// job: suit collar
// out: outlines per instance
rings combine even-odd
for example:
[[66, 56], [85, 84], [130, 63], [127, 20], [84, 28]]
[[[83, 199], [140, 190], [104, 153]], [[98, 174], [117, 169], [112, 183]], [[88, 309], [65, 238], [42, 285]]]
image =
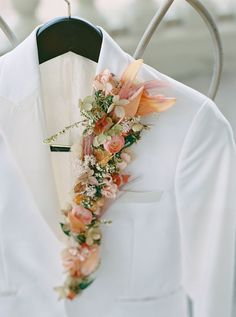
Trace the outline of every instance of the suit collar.
[[[36, 38], [36, 31], [44, 24], [40, 24], [34, 28], [27, 38], [22, 41], [16, 48], [7, 53], [2, 57], [1, 74], [0, 78], [3, 82], [0, 86], [0, 96], [4, 97], [14, 103], [18, 104], [34, 92], [38, 88], [40, 87], [40, 74], [37, 43]], [[126, 64], [129, 60], [133, 58], [123, 51], [120, 47], [106, 31], [100, 26], [96, 26], [99, 27], [103, 34], [100, 53], [97, 65], [96, 74], [103, 70], [105, 67], [109, 66], [111, 70], [118, 75], [122, 70], [122, 66]], [[5, 86], [6, 77], [8, 79]]]

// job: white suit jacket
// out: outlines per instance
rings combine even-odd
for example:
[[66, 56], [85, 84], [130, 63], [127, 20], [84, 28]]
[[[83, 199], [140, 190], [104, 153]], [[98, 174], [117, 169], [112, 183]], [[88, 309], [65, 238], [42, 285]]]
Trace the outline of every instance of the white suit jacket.
[[[103, 227], [103, 238], [101, 248], [101, 265], [96, 273], [96, 280], [75, 300], [58, 301], [58, 294], [52, 289], [64, 281], [63, 269], [60, 256], [66, 238], [59, 225], [61, 203], [59, 194], [61, 188], [49, 148], [42, 141], [67, 123], [62, 113], [66, 114], [78, 98], [89, 94], [92, 88], [92, 77], [107, 67], [118, 77], [134, 58], [122, 50], [106, 31], [99, 26], [103, 34], [102, 44], [98, 63], [70, 52], [39, 66], [36, 39], [38, 25], [29, 36], [14, 49], [0, 58], [0, 259], [0, 317], [7, 317], [76, 317], [144, 317], [233, 317], [233, 306], [236, 194], [236, 150], [231, 126], [213, 101], [204, 95], [166, 76], [144, 63], [138, 75], [141, 80], [159, 79], [164, 81], [166, 86], [157, 90], [169, 97], [176, 97], [177, 102], [174, 106], [159, 115], [153, 114], [143, 119], [153, 124], [150, 130], [145, 131], [140, 141], [131, 147], [135, 158], [126, 169], [138, 179], [127, 185], [127, 190], [113, 202], [102, 218], [112, 220], [112, 224]], [[192, 313], [189, 309], [188, 298], [192, 303]]]

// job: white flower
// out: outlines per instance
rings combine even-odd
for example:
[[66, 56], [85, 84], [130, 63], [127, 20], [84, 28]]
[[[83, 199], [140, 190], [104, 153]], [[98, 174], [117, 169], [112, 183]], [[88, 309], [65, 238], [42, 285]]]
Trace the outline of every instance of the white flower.
[[93, 103], [95, 99], [94, 100], [94, 96], [87, 96], [82, 100], [83, 99], [79, 99], [79, 105], [80, 109], [86, 111], [86, 112], [91, 110], [93, 106], [92, 103]]
[[141, 116], [139, 115], [135, 116], [132, 118], [133, 123], [139, 123], [141, 119]]
[[114, 112], [117, 117], [121, 118], [125, 116], [125, 111], [123, 107], [121, 106], [116, 106]]
[[120, 99], [120, 96], [119, 95], [115, 95], [113, 98], [113, 103], [118, 106], [123, 106], [129, 103], [130, 102], [126, 99]]
[[76, 158], [73, 162], [72, 166], [73, 166], [75, 177], [78, 177], [76, 178], [80, 179], [88, 178], [93, 175], [94, 171], [87, 166], [82, 160]]
[[77, 177], [85, 172], [85, 168], [82, 160], [77, 158], [76, 157], [73, 161], [72, 166], [77, 176]]
[[125, 120], [119, 124], [122, 126], [122, 131], [126, 133], [131, 129], [131, 125], [129, 121]]
[[87, 185], [86, 188], [86, 192], [87, 196], [93, 197], [95, 195], [96, 191], [96, 187], [92, 185]]
[[136, 123], [132, 125], [132, 129], [134, 132], [141, 131], [143, 129], [143, 125], [139, 123]]
[[119, 95], [114, 95], [113, 97], [113, 101], [111, 105], [109, 107], [107, 111], [108, 113], [112, 111], [114, 109], [116, 116], [120, 118], [125, 116], [125, 110], [123, 106], [129, 103], [130, 102], [126, 99], [120, 99]]
[[84, 164], [87, 165], [92, 164], [90, 165], [95, 165], [96, 163], [96, 159], [94, 155], [85, 155], [84, 158]]

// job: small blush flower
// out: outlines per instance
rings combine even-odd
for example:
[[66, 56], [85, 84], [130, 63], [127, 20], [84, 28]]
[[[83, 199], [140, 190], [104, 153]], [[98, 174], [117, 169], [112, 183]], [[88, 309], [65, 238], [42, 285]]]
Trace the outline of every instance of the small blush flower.
[[93, 82], [93, 87], [97, 90], [102, 90], [105, 92], [105, 96], [106, 96], [113, 91], [114, 88], [115, 90], [115, 82], [111, 72], [110, 73], [109, 69], [104, 69], [103, 72], [99, 73], [95, 78]]
[[88, 276], [89, 275], [95, 270], [99, 263], [99, 247], [98, 245], [94, 245], [91, 250], [91, 252], [87, 259], [81, 263], [81, 272], [84, 276]]
[[106, 140], [103, 145], [104, 145], [105, 150], [106, 150], [111, 153], [116, 153], [120, 151], [123, 147], [125, 143], [125, 140], [123, 136], [119, 135], [113, 135], [110, 140]]
[[92, 220], [93, 217], [91, 211], [87, 209], [82, 206], [78, 205], [77, 205], [73, 207], [72, 212], [73, 214], [85, 224], [90, 224]]
[[122, 152], [120, 156], [122, 160], [122, 161], [117, 163], [118, 168], [122, 170], [122, 169], [126, 168], [128, 164], [131, 160], [131, 158], [130, 154], [126, 153], [127, 152]]
[[64, 268], [70, 272], [71, 276], [78, 277], [82, 276], [81, 275], [81, 271], [80, 270], [81, 266], [81, 262], [79, 256], [79, 250], [76, 248], [65, 248], [61, 253]]
[[125, 169], [127, 167], [127, 163], [124, 161], [119, 162], [117, 163], [117, 167], [121, 170]]
[[112, 181], [108, 180], [105, 179], [104, 181], [105, 185], [101, 190], [102, 195], [103, 195], [108, 198], [115, 198], [116, 196], [116, 194], [118, 186], [114, 183]]
[[98, 185], [99, 184], [97, 179], [95, 178], [97, 177], [91, 176], [89, 178], [89, 184], [94, 185]]
[[129, 154], [126, 152], [122, 152], [120, 156], [125, 162], [129, 163], [131, 161], [131, 157], [130, 154]]

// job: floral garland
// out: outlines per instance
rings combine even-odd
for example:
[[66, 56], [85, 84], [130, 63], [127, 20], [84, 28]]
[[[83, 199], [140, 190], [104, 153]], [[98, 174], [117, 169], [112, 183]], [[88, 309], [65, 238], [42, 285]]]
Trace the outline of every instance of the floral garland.
[[65, 220], [60, 224], [63, 231], [68, 237], [68, 246], [62, 250], [62, 259], [67, 277], [63, 286], [55, 287], [55, 290], [59, 292], [59, 299], [64, 298], [72, 300], [94, 281], [92, 275], [97, 269], [101, 263], [100, 254], [100, 246], [102, 238], [102, 232], [100, 227], [101, 223], [111, 223], [111, 221], [101, 220], [100, 216], [104, 214], [106, 201], [110, 199], [115, 199], [120, 188], [129, 181], [131, 175], [124, 173], [126, 167], [133, 158], [128, 149], [132, 144], [140, 140], [142, 131], [151, 127], [141, 122], [141, 117], [150, 113], [165, 111], [175, 103], [175, 98], [167, 98], [162, 95], [150, 95], [149, 90], [160, 87], [161, 83], [157, 80], [151, 80], [144, 82], [140, 82], [135, 78], [144, 60], [138, 59], [128, 65], [120, 79], [107, 68], [95, 77], [93, 83], [94, 93], [79, 101], [79, 107], [83, 120], [65, 128], [61, 132], [43, 141], [47, 144], [55, 140], [57, 136], [72, 127], [77, 127], [80, 123], [85, 126], [81, 138], [72, 144], [71, 151], [74, 156], [73, 163], [76, 180], [73, 190], [72, 200], [65, 209], [61, 210]]

